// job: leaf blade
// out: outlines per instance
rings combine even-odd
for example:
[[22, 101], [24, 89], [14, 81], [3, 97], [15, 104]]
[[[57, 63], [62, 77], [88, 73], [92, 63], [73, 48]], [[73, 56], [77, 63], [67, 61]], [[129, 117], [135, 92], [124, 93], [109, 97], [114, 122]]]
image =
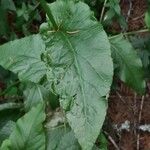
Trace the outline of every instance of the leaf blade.
[[138, 92], [140, 93], [144, 93], [145, 89], [145, 83], [143, 69], [142, 63], [140, 59], [135, 51], [129, 42], [125, 39], [124, 39], [122, 35], [115, 37], [110, 40], [112, 53], [112, 56], [114, 60], [114, 63], [117, 64], [117, 65], [119, 69], [119, 73], [118, 75], [120, 79], [128, 85], [130, 86]]
[[40, 103], [45, 103], [46, 99], [47, 101], [49, 97], [49, 91], [41, 85], [34, 83], [28, 83], [28, 84], [25, 89], [23, 93], [24, 93], [25, 101], [24, 100], [25, 108], [27, 111], [29, 110], [33, 107], [39, 104]]
[[15, 40], [7, 43], [1, 46], [0, 47], [0, 65], [6, 69], [18, 74], [20, 80], [27, 81], [25, 80], [30, 81], [37, 83], [39, 82], [39, 81], [43, 76], [46, 72], [46, 67], [44, 63], [44, 62], [41, 61], [41, 54], [45, 51], [45, 47], [44, 43], [39, 34], [35, 35], [23, 38], [19, 40]]
[[[88, 6], [81, 2], [65, 1], [57, 1], [50, 5], [51, 10], [56, 21], [60, 28], [58, 31], [53, 31], [52, 27], [49, 27], [52, 31], [44, 32], [48, 39], [46, 41], [46, 50], [50, 57], [50, 68], [48, 76], [52, 82], [54, 80], [55, 90], [59, 95], [62, 108], [66, 111], [66, 115], [69, 123], [74, 132], [76, 137], [81, 145], [83, 150], [91, 150], [98, 135], [104, 121], [106, 113], [107, 107], [107, 101], [102, 97], [108, 94], [112, 80], [113, 73], [113, 69], [111, 57], [110, 48], [109, 42], [105, 33], [102, 27], [96, 20], [90, 10]], [[46, 30], [44, 27], [42, 31]], [[94, 131], [92, 130], [94, 127]]]

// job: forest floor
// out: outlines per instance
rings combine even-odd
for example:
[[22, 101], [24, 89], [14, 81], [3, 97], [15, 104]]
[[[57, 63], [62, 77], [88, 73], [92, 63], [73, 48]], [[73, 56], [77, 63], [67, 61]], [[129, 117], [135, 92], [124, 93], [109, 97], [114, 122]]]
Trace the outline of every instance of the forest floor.
[[[112, 92], [109, 101], [109, 107], [107, 117], [107, 127], [106, 129], [109, 140], [109, 150], [150, 150], [150, 99], [149, 92], [150, 94], [150, 89], [147, 89], [147, 91], [146, 95], [142, 97], [138, 95], [128, 88], [123, 84], [119, 82], [118, 85], [118, 90], [114, 92]], [[128, 31], [135, 31], [141, 29], [143, 29], [145, 25], [144, 22], [144, 14], [147, 6], [145, 0], [122, 0], [121, 3], [122, 14], [127, 18], [128, 22]], [[115, 25], [112, 27], [119, 31], [120, 29]], [[145, 127], [146, 132], [140, 128]]]

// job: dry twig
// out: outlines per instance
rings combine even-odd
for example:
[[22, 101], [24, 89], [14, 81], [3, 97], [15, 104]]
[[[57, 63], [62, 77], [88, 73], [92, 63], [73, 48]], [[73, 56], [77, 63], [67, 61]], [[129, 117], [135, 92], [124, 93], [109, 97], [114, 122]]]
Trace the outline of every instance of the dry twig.
[[[139, 114], [138, 125], [140, 125], [142, 116], [142, 112], [145, 98], [145, 96], [142, 96], [142, 99], [140, 107]], [[137, 140], [137, 150], [140, 150], [140, 133], [138, 131]]]
[[116, 149], [116, 150], [120, 150], [120, 149], [112, 137], [105, 131], [104, 130], [105, 135], [109, 138], [108, 139], [113, 145]]

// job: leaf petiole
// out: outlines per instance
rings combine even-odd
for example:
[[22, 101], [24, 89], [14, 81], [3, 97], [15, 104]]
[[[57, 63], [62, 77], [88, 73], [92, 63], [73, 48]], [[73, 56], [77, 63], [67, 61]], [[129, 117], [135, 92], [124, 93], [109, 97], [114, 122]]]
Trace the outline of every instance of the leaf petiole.
[[47, 13], [48, 17], [50, 20], [55, 30], [59, 29], [58, 28], [58, 26], [52, 14], [52, 13], [45, 0], [39, 0], [40, 3], [46, 13]]

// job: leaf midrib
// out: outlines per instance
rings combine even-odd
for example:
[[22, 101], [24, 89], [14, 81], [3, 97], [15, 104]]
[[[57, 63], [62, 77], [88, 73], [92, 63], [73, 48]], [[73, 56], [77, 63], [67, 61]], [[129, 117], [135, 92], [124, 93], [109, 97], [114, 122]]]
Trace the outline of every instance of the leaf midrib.
[[[86, 100], [85, 95], [86, 95], [84, 91], [85, 86], [84, 88], [84, 82], [80, 74], [82, 73], [80, 72], [82, 72], [80, 67], [78, 63], [78, 60], [76, 56], [76, 52], [75, 49], [70, 41], [64, 32], [60, 31], [61, 34], [64, 38], [68, 44], [70, 48], [69, 51], [70, 49], [72, 54], [73, 53], [74, 60], [77, 72], [78, 76], [79, 76], [79, 80], [81, 84], [80, 83], [81, 89], [81, 93], [82, 91], [84, 106], [86, 104]], [[85, 108], [87, 107], [82, 108], [84, 109], [84, 115], [87, 116], [87, 113], [86, 109]], [[88, 118], [86, 117], [85, 118], [85, 121], [87, 121], [87, 119]]]

